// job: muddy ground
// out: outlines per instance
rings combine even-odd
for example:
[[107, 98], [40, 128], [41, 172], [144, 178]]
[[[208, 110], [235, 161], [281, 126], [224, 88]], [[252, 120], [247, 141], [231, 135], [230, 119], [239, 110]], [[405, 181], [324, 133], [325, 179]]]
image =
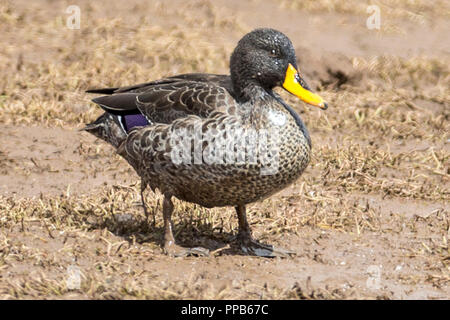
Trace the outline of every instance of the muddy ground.
[[[66, 24], [66, 1], [2, 1], [0, 5], [0, 33], [3, 41], [0, 52], [0, 286], [1, 299], [146, 299], [335, 299], [450, 299], [449, 205], [450, 105], [450, 22], [448, 1], [377, 1], [382, 13], [380, 29], [369, 30], [366, 25], [368, 4], [363, 1], [185, 1], [71, 1], [81, 9], [80, 29], [69, 29]], [[157, 223], [145, 219], [139, 200], [140, 180], [127, 163], [109, 146], [79, 129], [101, 113], [83, 90], [94, 87], [128, 85], [179, 73], [194, 72], [228, 73], [228, 58], [238, 40], [248, 31], [263, 26], [275, 28], [287, 34], [295, 45], [300, 68], [309, 82], [331, 105], [326, 112], [309, 107], [278, 90], [298, 112], [311, 132], [314, 159], [298, 182], [267, 200], [249, 206], [249, 217], [255, 238], [297, 251], [296, 257], [269, 259], [243, 255], [232, 243], [238, 225], [233, 208], [206, 209], [177, 201], [174, 216], [176, 239], [184, 246], [202, 245], [214, 252], [210, 257], [171, 258], [163, 254], [160, 246], [162, 241], [161, 195], [148, 192], [146, 198]]]

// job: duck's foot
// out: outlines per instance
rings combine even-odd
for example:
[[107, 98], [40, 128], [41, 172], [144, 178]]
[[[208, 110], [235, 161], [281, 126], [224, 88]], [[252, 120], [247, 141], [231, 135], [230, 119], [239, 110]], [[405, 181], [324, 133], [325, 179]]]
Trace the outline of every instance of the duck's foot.
[[263, 257], [281, 257], [286, 258], [296, 254], [296, 252], [289, 250], [277, 247], [270, 245], [260, 243], [252, 238], [248, 237], [237, 237], [240, 241], [240, 246], [242, 251], [246, 254], [258, 256]]
[[209, 250], [205, 248], [200, 247], [188, 248], [182, 247], [173, 243], [171, 244], [166, 244], [164, 247], [164, 252], [168, 255], [173, 257], [177, 257], [198, 256], [205, 256], [203, 257], [209, 256]]
[[209, 250], [200, 247], [190, 248], [186, 248], [176, 245], [172, 230], [171, 215], [173, 211], [173, 205], [170, 194], [165, 194], [163, 202], [163, 215], [165, 232], [164, 237], [164, 250], [167, 255], [174, 257], [184, 257], [193, 255], [198, 256], [209, 256]]

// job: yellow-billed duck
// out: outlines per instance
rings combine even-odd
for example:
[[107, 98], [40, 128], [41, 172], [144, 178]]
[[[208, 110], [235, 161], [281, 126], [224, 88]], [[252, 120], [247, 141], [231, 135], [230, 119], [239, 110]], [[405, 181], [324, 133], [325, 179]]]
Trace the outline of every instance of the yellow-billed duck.
[[209, 252], [203, 248], [185, 248], [176, 244], [172, 231], [173, 197], [209, 208], [214, 207], [232, 206], [236, 209], [239, 225], [237, 237], [243, 253], [261, 256], [285, 256], [294, 252], [260, 243], [253, 238], [246, 217], [246, 205], [268, 197], [288, 186], [298, 179], [310, 161], [311, 143], [309, 133], [297, 113], [273, 91], [273, 87], [280, 86], [310, 105], [326, 109], [327, 105], [320, 96], [313, 93], [299, 74], [295, 51], [289, 38], [281, 32], [265, 27], [246, 34], [238, 43], [230, 59], [230, 75], [221, 75], [196, 73], [179, 75], [133, 86], [90, 90], [86, 92], [106, 94], [92, 100], [107, 112], [84, 129], [118, 148], [117, 152], [130, 163], [142, 179], [141, 195], [147, 185], [154, 191], [158, 188], [163, 195], [163, 214], [165, 231], [164, 248], [167, 255], [182, 256], [192, 254], [205, 255]]

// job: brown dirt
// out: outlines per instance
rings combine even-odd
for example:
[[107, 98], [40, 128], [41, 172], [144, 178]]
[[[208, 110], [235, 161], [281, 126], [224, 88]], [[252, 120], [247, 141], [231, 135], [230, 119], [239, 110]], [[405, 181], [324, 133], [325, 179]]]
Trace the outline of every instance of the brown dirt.
[[[39, 299], [103, 298], [214, 299], [326, 299], [450, 299], [450, 257], [449, 182], [450, 48], [448, 3], [438, 1], [439, 11], [419, 1], [411, 8], [401, 1], [380, 1], [383, 21], [381, 31], [367, 30], [365, 8], [340, 1], [331, 9], [328, 1], [171, 1], [139, 2], [108, 1], [108, 7], [99, 2], [78, 1], [82, 14], [81, 31], [65, 28], [65, 4], [52, 1], [33, 3], [24, 0], [0, 3], [0, 32], [9, 44], [0, 48], [1, 79], [0, 90], [0, 297], [10, 299], [26, 298]], [[256, 239], [296, 250], [299, 255], [288, 259], [269, 259], [243, 256], [234, 246], [223, 249], [231, 241], [238, 225], [232, 208], [207, 209], [176, 201], [175, 229], [180, 245], [201, 245], [218, 252], [207, 258], [169, 258], [159, 249], [162, 240], [161, 195], [147, 193], [150, 210], [156, 214], [156, 226], [145, 220], [139, 201], [139, 180], [133, 170], [108, 145], [77, 129], [101, 113], [84, 92], [89, 87], [131, 84], [183, 72], [227, 73], [229, 54], [243, 33], [260, 26], [270, 26], [285, 32], [296, 46], [301, 68], [309, 81], [331, 103], [328, 111], [312, 110], [282, 93], [301, 115], [311, 132], [314, 159], [304, 175], [293, 185], [269, 199], [249, 207], [249, 216]], [[81, 288], [70, 289], [67, 283], [69, 266], [76, 266], [81, 272]]]
[[126, 166], [115, 153], [113, 148], [102, 143], [90, 135], [75, 129], [69, 130], [60, 128], [31, 127], [4, 125], [0, 134], [3, 143], [0, 150], [0, 162], [2, 166], [2, 174], [0, 178], [0, 186], [3, 194], [24, 197], [32, 197], [37, 195], [83, 193], [112, 182], [120, 184], [129, 183], [137, 178], [134, 171]]

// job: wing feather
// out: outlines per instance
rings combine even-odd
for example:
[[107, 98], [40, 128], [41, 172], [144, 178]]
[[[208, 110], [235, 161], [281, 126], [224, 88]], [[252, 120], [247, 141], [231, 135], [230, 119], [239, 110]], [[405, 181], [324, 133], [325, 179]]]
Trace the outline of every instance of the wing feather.
[[140, 84], [119, 88], [94, 89], [87, 91], [93, 93], [104, 93], [112, 95], [99, 97], [92, 100], [105, 110], [114, 114], [125, 114], [135, 112], [138, 110], [148, 118], [151, 122], [158, 123], [170, 123], [177, 119], [193, 115], [203, 118], [208, 117], [213, 111], [227, 112], [227, 109], [232, 111], [236, 110], [237, 103], [233, 97], [233, 94], [230, 77], [223, 75], [199, 74], [187, 74], [177, 76]]

